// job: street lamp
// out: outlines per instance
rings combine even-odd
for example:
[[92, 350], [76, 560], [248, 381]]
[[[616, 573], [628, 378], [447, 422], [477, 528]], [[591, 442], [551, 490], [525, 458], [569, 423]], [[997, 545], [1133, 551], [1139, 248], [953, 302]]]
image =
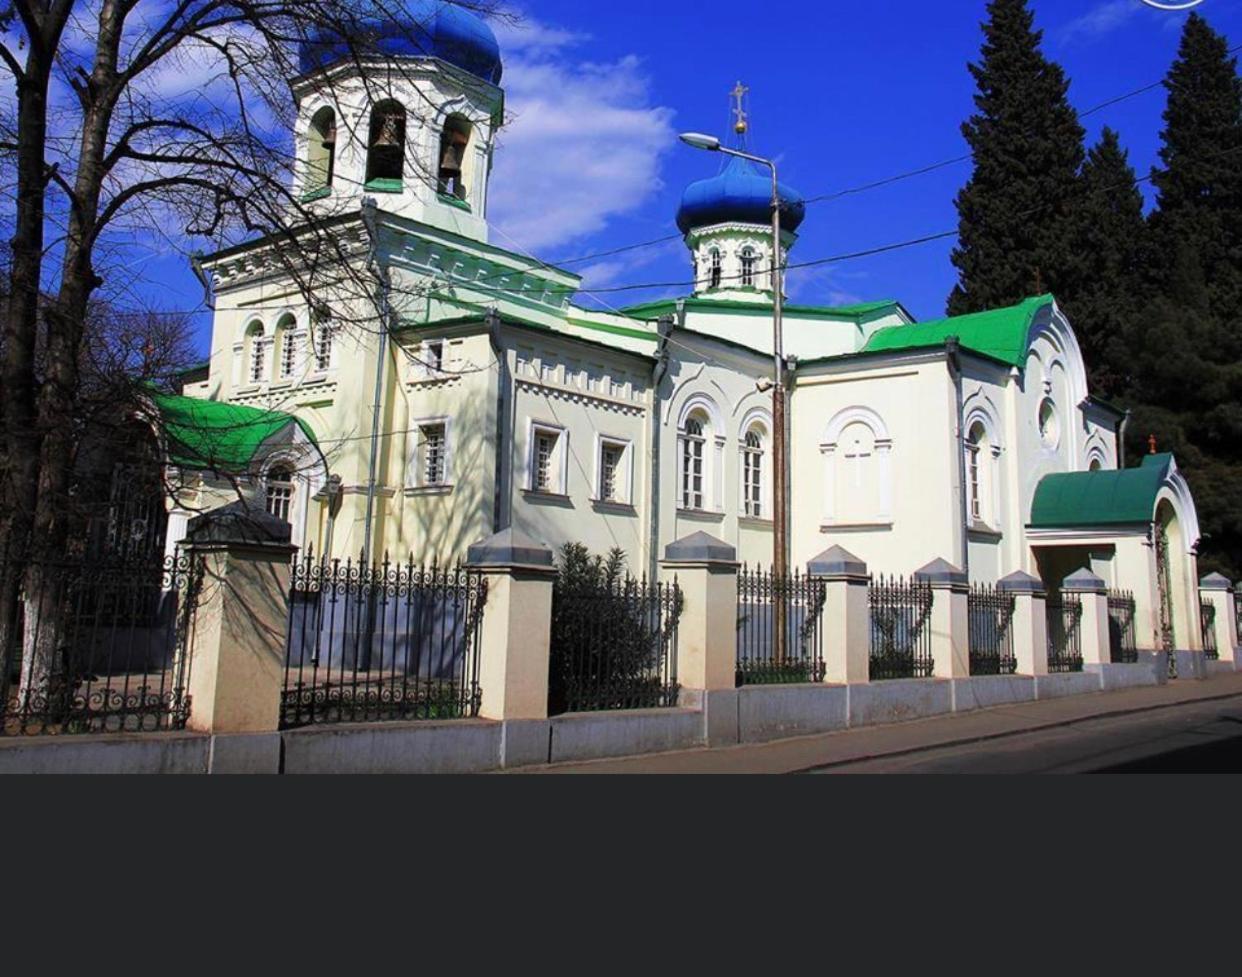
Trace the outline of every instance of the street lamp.
[[771, 173], [772, 191], [772, 257], [774, 372], [773, 401], [774, 546], [773, 572], [775, 579], [775, 610], [774, 659], [779, 664], [785, 660], [786, 629], [784, 601], [779, 597], [787, 590], [787, 509], [785, 421], [786, 403], [782, 330], [782, 315], [781, 204], [776, 164], [772, 160], [723, 146], [717, 137], [700, 133], [688, 132], [680, 135], [681, 141], [694, 148], [735, 156], [768, 167]]

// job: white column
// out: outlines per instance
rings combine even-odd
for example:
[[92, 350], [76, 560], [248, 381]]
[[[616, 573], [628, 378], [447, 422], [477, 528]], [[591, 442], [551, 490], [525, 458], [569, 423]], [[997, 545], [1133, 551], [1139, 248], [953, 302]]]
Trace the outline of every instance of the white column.
[[734, 547], [706, 533], [697, 532], [667, 545], [660, 565], [662, 578], [676, 580], [684, 601], [677, 631], [677, 680], [683, 690], [707, 692], [735, 688], [737, 660], [737, 561]]

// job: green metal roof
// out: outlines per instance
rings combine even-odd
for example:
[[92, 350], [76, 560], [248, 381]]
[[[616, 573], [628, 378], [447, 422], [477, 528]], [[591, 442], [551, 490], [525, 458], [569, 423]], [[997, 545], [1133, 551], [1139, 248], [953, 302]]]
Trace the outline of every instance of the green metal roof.
[[1026, 360], [1028, 335], [1032, 320], [1039, 310], [1053, 302], [1053, 295], [1043, 295], [1029, 298], [1014, 306], [915, 324], [886, 327], [876, 331], [864, 346], [862, 352], [896, 351], [941, 346], [949, 337], [957, 336], [963, 348], [1014, 366], [1023, 366]]
[[1148, 523], [1153, 521], [1157, 495], [1166, 478], [1173, 460], [1172, 454], [1165, 453], [1145, 456], [1139, 468], [1051, 474], [1040, 480], [1033, 499], [1030, 528], [1063, 528]]
[[[855, 319], [879, 312], [902, 310], [900, 304], [892, 299], [839, 307], [808, 306], [787, 304], [782, 307], [785, 314], [796, 316]], [[690, 310], [709, 311], [748, 312], [771, 316], [773, 309], [771, 302], [750, 302], [735, 300], [700, 298], [691, 296], [683, 299], [686, 308]], [[622, 308], [621, 312], [626, 315], [641, 318], [657, 318], [661, 315], [675, 311], [678, 299], [665, 299]]]
[[177, 395], [156, 394], [151, 397], [160, 415], [161, 426], [167, 438], [170, 463], [183, 467], [233, 473], [245, 473], [252, 470], [255, 457], [266, 442], [292, 425], [296, 425], [317, 447], [317, 441], [313, 431], [307, 422], [288, 413]]

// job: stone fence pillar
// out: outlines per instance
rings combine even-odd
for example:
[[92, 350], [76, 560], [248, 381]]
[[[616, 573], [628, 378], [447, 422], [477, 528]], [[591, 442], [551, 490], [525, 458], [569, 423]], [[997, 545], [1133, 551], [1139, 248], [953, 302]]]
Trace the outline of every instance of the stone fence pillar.
[[1048, 675], [1047, 621], [1046, 612], [1046, 593], [1041, 580], [1022, 571], [1016, 571], [998, 581], [998, 590], [1012, 595], [1015, 600], [1015, 608], [1011, 623], [1017, 674], [1032, 676]]
[[188, 638], [190, 712], [187, 724], [191, 730], [215, 733], [264, 733], [278, 730], [287, 641], [290, 564], [297, 547], [290, 545], [290, 524], [238, 501], [189, 519], [185, 547], [192, 560], [202, 560], [203, 575]]
[[1236, 604], [1236, 592], [1225, 577], [1217, 573], [1203, 577], [1200, 583], [1200, 601], [1215, 608], [1214, 628], [1219, 661], [1232, 663], [1235, 669], [1242, 667], [1242, 657], [1237, 629]]
[[737, 578], [738, 564], [734, 547], [706, 533], [697, 532], [667, 545], [660, 566], [665, 579], [676, 577], [684, 602], [679, 623], [677, 641], [678, 656], [677, 671], [678, 681], [683, 689], [709, 691], [735, 688], [737, 660]]
[[868, 602], [868, 588], [870, 580], [866, 564], [841, 546], [833, 546], [808, 562], [807, 571], [810, 576], [825, 582], [826, 596], [823, 612], [823, 624], [825, 663], [825, 683], [834, 684], [865, 683], [869, 681], [870, 643], [870, 610]]
[[936, 559], [914, 572], [914, 580], [931, 585], [933, 599], [931, 616], [929, 621], [934, 678], [968, 678], [970, 674], [968, 605], [969, 585], [966, 573], [943, 559]]
[[1065, 578], [1062, 584], [1062, 594], [1078, 596], [1081, 604], [1082, 614], [1079, 626], [1081, 652], [1084, 666], [1111, 663], [1111, 655], [1106, 581], [1086, 569], [1080, 569]]
[[482, 615], [479, 679], [481, 694], [480, 717], [497, 720], [545, 719], [547, 715], [553, 581], [555, 574], [552, 549], [509, 528], [467, 548], [467, 567], [480, 571], [488, 587]]

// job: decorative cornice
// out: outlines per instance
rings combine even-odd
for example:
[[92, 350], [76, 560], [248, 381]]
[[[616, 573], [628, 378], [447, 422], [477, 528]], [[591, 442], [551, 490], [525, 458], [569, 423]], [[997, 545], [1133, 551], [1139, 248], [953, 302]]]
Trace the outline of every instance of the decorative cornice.
[[516, 378], [514, 387], [540, 393], [551, 398], [571, 403], [579, 403], [591, 405], [630, 416], [643, 416], [646, 411], [645, 405], [619, 400], [599, 394], [576, 389], [549, 385], [526, 378]]

